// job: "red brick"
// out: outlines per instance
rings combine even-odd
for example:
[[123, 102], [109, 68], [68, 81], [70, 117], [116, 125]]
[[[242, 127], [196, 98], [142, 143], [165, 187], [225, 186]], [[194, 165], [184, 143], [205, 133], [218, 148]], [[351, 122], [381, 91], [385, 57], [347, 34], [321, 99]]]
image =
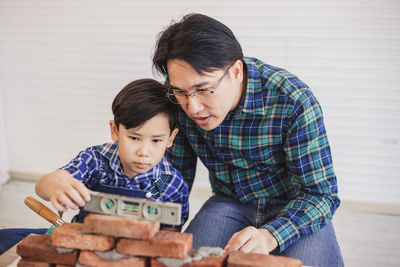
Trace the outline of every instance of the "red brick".
[[[212, 256], [203, 259], [199, 261], [195, 261], [182, 265], [182, 267], [220, 267], [225, 266], [227, 255], [226, 253], [225, 255], [220, 257]], [[160, 262], [156, 259], [152, 258], [151, 261], [151, 267], [166, 267], [165, 265]]]
[[151, 258], [150, 265], [152, 267], [166, 267], [165, 265], [153, 258]]
[[31, 260], [21, 259], [18, 262], [17, 267], [50, 267], [50, 264], [46, 262], [30, 261]]
[[126, 257], [111, 261], [112, 260], [106, 260], [102, 258], [94, 252], [93, 251], [83, 250], [80, 254], [79, 259], [79, 263], [86, 266], [106, 267], [111, 266], [128, 267], [132, 266], [139, 267], [145, 267], [146, 265], [147, 259], [142, 257]]
[[110, 236], [94, 235], [86, 234], [82, 232], [83, 224], [79, 223], [68, 223], [60, 226], [54, 230], [51, 236], [51, 244], [55, 247], [72, 248], [85, 250], [89, 250], [104, 251], [112, 249], [114, 246], [115, 242], [114, 238]]
[[300, 260], [292, 258], [280, 256], [269, 255], [265, 254], [251, 253], [245, 253], [238, 251], [233, 251], [229, 254], [227, 267], [301, 267], [302, 263]]
[[193, 236], [189, 233], [183, 233], [161, 230], [150, 240], [143, 240], [127, 239], [123, 238], [118, 241], [116, 248], [117, 252], [124, 254], [141, 256], [158, 257], [164, 257], [179, 258], [184, 259], [192, 248]]
[[[198, 250], [194, 248], [185, 259], [172, 259], [170, 260], [174, 260], [169, 263], [171, 265], [175, 264], [184, 267], [218, 267], [225, 266], [228, 253], [226, 252], [221, 256], [214, 256], [212, 255], [207, 257], [200, 260], [195, 261], [195, 258], [196, 260], [198, 254]], [[161, 262], [163, 261], [159, 258], [155, 258], [157, 259], [152, 258], [154, 259], [151, 259], [151, 266], [154, 267], [167, 267]], [[194, 260], [194, 261], [186, 263], [182, 265], [183, 261], [187, 261], [190, 260]], [[204, 250], [201, 254], [199, 255], [204, 255]]]
[[23, 259], [27, 260], [47, 262], [55, 264], [64, 264], [75, 265], [77, 258], [77, 251], [62, 253], [57, 252], [56, 250], [49, 245], [50, 235], [43, 235], [31, 234], [22, 240], [17, 246], [17, 254], [21, 256]]
[[128, 218], [123, 217], [106, 215], [94, 214], [90, 214], [84, 219], [83, 231], [87, 233], [95, 233], [112, 236], [119, 237], [123, 237], [137, 239], [142, 239], [147, 240], [151, 238], [159, 231], [160, 227], [160, 223], [151, 221], [143, 220], [139, 220]]
[[190, 263], [185, 264], [181, 267], [221, 267], [225, 265], [228, 254], [227, 253], [223, 256], [218, 257], [214, 256], [210, 256], [202, 259], [203, 260], [198, 261], [194, 261]]

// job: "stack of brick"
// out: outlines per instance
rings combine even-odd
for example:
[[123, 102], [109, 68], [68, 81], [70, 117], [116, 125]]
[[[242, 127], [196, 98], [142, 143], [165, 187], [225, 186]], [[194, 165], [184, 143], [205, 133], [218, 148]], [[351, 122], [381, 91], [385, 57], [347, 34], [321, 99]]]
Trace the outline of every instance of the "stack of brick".
[[150, 257], [166, 257], [185, 258], [192, 248], [192, 234], [160, 230], [160, 223], [151, 221], [139, 220], [115, 216], [91, 214], [85, 218], [84, 223], [68, 223], [58, 227], [51, 235], [30, 235], [20, 242], [17, 247], [17, 254], [22, 257], [17, 266], [49, 266], [49, 264], [55, 264], [58, 266], [73, 266], [77, 265], [90, 266], [131, 266], [146, 267], [150, 261]]
[[[192, 250], [192, 234], [161, 230], [158, 222], [147, 221], [107, 215], [90, 214], [85, 219], [84, 223], [70, 223], [60, 226], [53, 231], [52, 235], [30, 235], [20, 242], [17, 247], [17, 254], [21, 256], [18, 266], [110, 266], [166, 267], [175, 266], [189, 267], [262, 266], [301, 266], [301, 262], [293, 259], [259, 254], [242, 254], [238, 252], [233, 252], [229, 256], [221, 249], [222, 253], [218, 254], [212, 252], [202, 258], [194, 257], [198, 250]], [[269, 261], [275, 265], [264, 264]], [[168, 259], [176, 260], [171, 263]]]

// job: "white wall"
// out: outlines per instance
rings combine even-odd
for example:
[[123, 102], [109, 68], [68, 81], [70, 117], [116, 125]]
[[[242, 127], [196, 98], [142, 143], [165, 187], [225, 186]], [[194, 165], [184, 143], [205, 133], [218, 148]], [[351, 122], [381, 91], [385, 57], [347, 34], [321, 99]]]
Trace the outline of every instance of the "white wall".
[[5, 125], [4, 121], [3, 102], [3, 91], [0, 83], [0, 185], [6, 182], [9, 178], [9, 174], [8, 172], [9, 168], [8, 163], [8, 159], [7, 142]]
[[[137, 78], [152, 77], [151, 58], [156, 34], [173, 20], [189, 12], [205, 13], [222, 21], [234, 31], [242, 45], [246, 55], [258, 57], [270, 64], [280, 66], [296, 74], [313, 89], [323, 107], [342, 199], [346, 200], [369, 201], [400, 204], [400, 175], [398, 171], [400, 160], [400, 74], [400, 2], [395, 0], [279, 1], [196, 1], [192, 0], [158, 1], [98, 1], [2, 0], [0, 4], [0, 82], [3, 86], [5, 123], [10, 170], [15, 173], [41, 173], [48, 172], [64, 164], [80, 150], [89, 145], [98, 144], [109, 140], [107, 123], [111, 116], [111, 102], [116, 93], [127, 83]], [[199, 183], [203, 186], [207, 184], [205, 176]]]

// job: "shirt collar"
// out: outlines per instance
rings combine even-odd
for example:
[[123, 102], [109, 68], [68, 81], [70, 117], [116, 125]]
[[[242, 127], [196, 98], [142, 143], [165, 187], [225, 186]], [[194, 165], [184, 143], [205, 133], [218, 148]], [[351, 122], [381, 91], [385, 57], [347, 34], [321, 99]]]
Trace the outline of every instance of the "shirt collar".
[[246, 112], [259, 115], [266, 115], [265, 104], [267, 103], [264, 103], [262, 74], [260, 70], [264, 64], [263, 62], [257, 59], [253, 58], [245, 58], [247, 69], [247, 88], [244, 105], [243, 111]]
[[247, 113], [257, 115], [266, 115], [265, 105], [263, 96], [262, 77], [259, 69], [264, 63], [254, 58], [244, 57], [245, 62], [247, 71], [247, 83], [246, 92], [244, 96], [242, 96], [237, 108], [231, 112], [227, 114], [227, 119], [237, 119], [241, 118], [243, 114]]

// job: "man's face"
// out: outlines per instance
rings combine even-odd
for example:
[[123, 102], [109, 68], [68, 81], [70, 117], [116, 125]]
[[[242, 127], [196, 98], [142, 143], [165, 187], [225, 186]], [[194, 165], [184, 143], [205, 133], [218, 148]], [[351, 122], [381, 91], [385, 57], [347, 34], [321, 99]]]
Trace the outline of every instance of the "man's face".
[[212, 93], [208, 93], [195, 94], [192, 96], [188, 96], [177, 99], [180, 105], [189, 118], [190, 118], [204, 130], [211, 130], [216, 128], [225, 118], [229, 111], [234, 110], [239, 103], [242, 92], [243, 68], [241, 61], [236, 61], [227, 71], [227, 68], [218, 70], [201, 75], [197, 73], [191, 65], [184, 61], [179, 59], [173, 59], [168, 61], [167, 65], [169, 80], [171, 87], [178, 91], [188, 94], [206, 89], [214, 88], [218, 85], [217, 89]]
[[150, 170], [160, 162], [164, 155], [166, 148], [171, 146], [178, 129], [175, 129], [171, 134], [168, 117], [165, 113], [160, 113], [143, 124], [139, 127], [135, 128], [126, 129], [124, 125], [120, 124], [118, 129], [113, 121], [110, 121], [111, 134], [113, 141], [118, 141], [119, 156], [123, 166], [124, 173], [128, 176], [133, 177], [141, 173], [145, 173]]

